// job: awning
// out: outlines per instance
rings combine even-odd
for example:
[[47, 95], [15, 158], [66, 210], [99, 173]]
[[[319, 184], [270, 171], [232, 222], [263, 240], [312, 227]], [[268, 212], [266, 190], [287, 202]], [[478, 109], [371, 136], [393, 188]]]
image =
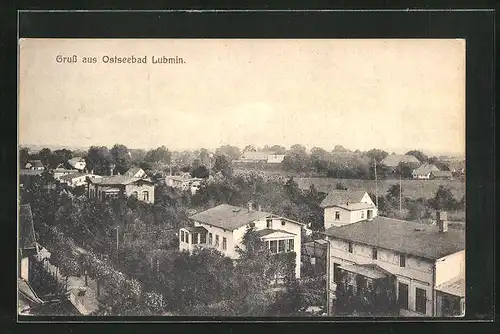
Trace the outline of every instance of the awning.
[[342, 264], [340, 267], [342, 270], [361, 275], [373, 279], [378, 279], [385, 278], [393, 276], [390, 272], [387, 271], [375, 264], [351, 265]]
[[463, 278], [459, 278], [461, 279], [446, 282], [436, 287], [436, 290], [441, 292], [459, 297], [465, 297], [465, 279]]

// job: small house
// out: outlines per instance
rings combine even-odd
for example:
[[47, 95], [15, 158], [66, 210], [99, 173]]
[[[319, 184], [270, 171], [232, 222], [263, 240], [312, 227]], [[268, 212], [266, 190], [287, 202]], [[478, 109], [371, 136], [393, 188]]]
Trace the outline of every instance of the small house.
[[431, 177], [431, 173], [434, 172], [439, 172], [440, 170], [435, 165], [431, 164], [424, 164], [419, 167], [413, 170], [412, 175], [413, 179], [430, 179]]

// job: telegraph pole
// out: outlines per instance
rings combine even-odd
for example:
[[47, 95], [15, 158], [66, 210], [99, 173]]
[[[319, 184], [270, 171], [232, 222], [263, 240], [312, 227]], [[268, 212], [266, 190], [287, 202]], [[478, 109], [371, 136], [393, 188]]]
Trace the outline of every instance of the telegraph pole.
[[400, 187], [399, 196], [399, 208], [401, 214], [402, 211], [402, 180], [401, 171], [399, 174], [399, 183]]
[[118, 255], [119, 245], [119, 235], [118, 230], [119, 226], [116, 226], [116, 245], [117, 253]]
[[378, 187], [377, 170], [377, 164], [375, 158], [374, 159], [374, 167], [375, 181], [375, 185], [376, 201], [376, 206], [378, 209]]

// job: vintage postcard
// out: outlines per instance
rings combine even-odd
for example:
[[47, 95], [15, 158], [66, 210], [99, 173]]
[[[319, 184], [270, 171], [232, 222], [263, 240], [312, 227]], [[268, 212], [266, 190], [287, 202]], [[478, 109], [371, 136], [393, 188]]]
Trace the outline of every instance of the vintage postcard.
[[18, 315], [137, 316], [336, 317], [461, 317], [465, 312], [465, 40], [453, 39], [26, 39], [19, 40], [19, 99], [18, 122], [19, 162]]

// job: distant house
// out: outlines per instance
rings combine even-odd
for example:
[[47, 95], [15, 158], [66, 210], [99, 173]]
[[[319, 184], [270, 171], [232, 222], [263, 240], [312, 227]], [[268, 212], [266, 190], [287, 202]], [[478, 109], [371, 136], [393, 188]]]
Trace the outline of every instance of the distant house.
[[332, 190], [320, 204], [324, 211], [324, 228], [337, 227], [364, 220], [370, 220], [377, 216], [378, 212], [377, 208], [366, 191], [340, 190]]
[[65, 168], [61, 165], [55, 169], [51, 170], [51, 173], [56, 180], [58, 180], [63, 176], [65, 175], [77, 173], [79, 171], [76, 169], [69, 169]]
[[129, 197], [132, 196], [143, 202], [154, 204], [154, 184], [151, 180], [143, 178], [139, 178], [117, 175], [119, 176], [113, 176], [98, 178], [87, 178], [88, 186], [88, 197], [104, 201], [110, 199], [115, 199], [121, 196]]
[[272, 152], [266, 151], [261, 151], [257, 152], [249, 151], [243, 153], [239, 159], [232, 161], [236, 164], [244, 165], [247, 164], [280, 164], [284, 159], [286, 155], [279, 155]]
[[184, 191], [189, 190], [194, 194], [198, 191], [201, 186], [203, 179], [199, 178], [192, 178], [188, 173], [183, 175], [170, 175], [165, 177], [165, 184], [170, 187], [176, 188]]
[[436, 179], [449, 180], [453, 179], [453, 175], [452, 171], [432, 171], [430, 177], [432, 179]]
[[413, 164], [418, 165], [421, 163], [417, 158], [412, 155], [399, 155], [393, 154], [395, 155], [389, 155], [384, 159], [381, 162], [381, 164], [386, 166], [390, 168], [396, 168], [400, 163], [404, 163], [412, 165]]
[[452, 173], [460, 174], [464, 174], [465, 172], [465, 160], [458, 160], [454, 159], [456, 160], [451, 160], [447, 162], [449, 169]]
[[138, 167], [131, 167], [128, 171], [123, 174], [126, 176], [138, 178], [142, 178], [146, 177], [146, 174], [144, 170]]
[[45, 166], [43, 164], [41, 160], [29, 160], [24, 167], [25, 169], [36, 170], [42, 171], [45, 170]]
[[182, 227], [179, 232], [180, 240], [179, 249], [190, 252], [197, 247], [208, 247], [217, 249], [225, 255], [233, 259], [237, 259], [236, 246], [242, 247], [242, 239], [249, 227], [253, 226], [266, 246], [272, 253], [296, 252], [296, 266], [295, 271], [296, 277], [300, 278], [301, 256], [301, 232], [304, 224], [299, 222], [264, 211], [254, 209], [250, 202], [248, 208], [244, 208], [223, 204], [196, 214], [189, 218], [195, 226]]
[[86, 165], [85, 159], [80, 157], [74, 157], [76, 158], [69, 159], [67, 163], [73, 168], [79, 170], [79, 171], [83, 171], [85, 169]]
[[430, 179], [432, 171], [433, 172], [439, 172], [440, 170], [435, 165], [431, 164], [424, 164], [419, 167], [413, 170], [412, 175], [413, 179]]
[[77, 172], [69, 174], [64, 175], [59, 178], [59, 182], [66, 184], [71, 187], [76, 187], [83, 186], [87, 185], [87, 178], [94, 179], [102, 179], [102, 176], [97, 175], [88, 173], [84, 173], [80, 172], [77, 171]]

